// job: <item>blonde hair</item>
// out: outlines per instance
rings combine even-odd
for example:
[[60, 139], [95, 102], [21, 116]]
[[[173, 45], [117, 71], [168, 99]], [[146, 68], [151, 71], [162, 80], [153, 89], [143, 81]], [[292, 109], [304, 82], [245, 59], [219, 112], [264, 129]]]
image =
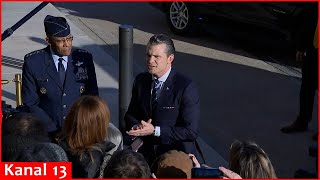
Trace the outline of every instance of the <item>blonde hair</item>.
[[277, 178], [274, 169], [270, 160], [267, 155], [256, 143], [252, 142], [241, 142], [236, 140], [232, 144], [230, 148], [230, 159], [229, 163], [230, 169], [231, 170], [237, 173], [243, 178]]

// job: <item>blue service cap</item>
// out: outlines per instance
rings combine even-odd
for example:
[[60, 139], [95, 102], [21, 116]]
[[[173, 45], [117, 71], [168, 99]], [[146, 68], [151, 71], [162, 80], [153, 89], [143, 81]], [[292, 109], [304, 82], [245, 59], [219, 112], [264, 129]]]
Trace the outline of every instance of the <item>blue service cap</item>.
[[65, 18], [63, 17], [56, 17], [49, 15], [47, 15], [44, 20], [44, 25], [46, 34], [49, 36], [61, 37], [65, 37], [69, 35], [70, 33], [70, 27], [67, 22]]

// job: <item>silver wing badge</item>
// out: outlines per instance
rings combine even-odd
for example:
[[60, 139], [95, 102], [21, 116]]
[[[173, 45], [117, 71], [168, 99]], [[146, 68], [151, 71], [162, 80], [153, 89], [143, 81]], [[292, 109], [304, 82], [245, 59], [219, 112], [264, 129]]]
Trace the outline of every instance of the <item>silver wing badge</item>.
[[80, 66], [84, 63], [79, 61], [74, 65], [79, 66]]

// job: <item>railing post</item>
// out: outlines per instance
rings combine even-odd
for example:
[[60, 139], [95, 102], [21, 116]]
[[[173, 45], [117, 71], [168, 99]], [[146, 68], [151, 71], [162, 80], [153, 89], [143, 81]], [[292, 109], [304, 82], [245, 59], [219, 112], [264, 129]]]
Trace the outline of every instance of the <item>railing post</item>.
[[119, 28], [119, 73], [119, 125], [119, 129], [123, 134], [125, 130], [125, 126], [124, 117], [129, 105], [131, 97], [132, 80], [133, 68], [133, 27], [129, 25], [121, 25]]
[[16, 90], [16, 103], [17, 107], [22, 105], [22, 95], [21, 93], [22, 89], [22, 85], [21, 74], [15, 74], [15, 78], [14, 82], [15, 80]]

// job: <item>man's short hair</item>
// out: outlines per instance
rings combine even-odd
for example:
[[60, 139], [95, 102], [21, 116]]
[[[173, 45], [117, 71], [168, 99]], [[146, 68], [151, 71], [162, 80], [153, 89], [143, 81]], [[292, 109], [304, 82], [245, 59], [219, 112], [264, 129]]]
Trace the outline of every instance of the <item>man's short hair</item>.
[[59, 145], [52, 143], [47, 142], [43, 143], [39, 143], [29, 147], [23, 150], [20, 154], [17, 159], [17, 162], [68, 162], [68, 159], [65, 151]]
[[117, 151], [115, 152], [110, 159], [104, 171], [104, 178], [150, 178], [151, 174], [149, 166], [142, 154], [133, 151], [129, 149], [123, 149], [125, 150]]
[[30, 113], [26, 113], [22, 112], [21, 113], [17, 113], [4, 120], [2, 123], [2, 135], [11, 135], [9, 134], [20, 136], [25, 136], [38, 138], [38, 137], [42, 139], [47, 137], [48, 136], [47, 131], [43, 123], [36, 117]]
[[166, 52], [167, 56], [172, 55], [170, 54], [175, 54], [175, 47], [173, 42], [171, 38], [170, 39], [167, 35], [161, 34], [156, 34], [150, 38], [148, 44], [147, 43], [147, 48], [148, 50], [151, 46], [161, 44], [165, 44], [167, 49]]
[[160, 156], [156, 172], [156, 177], [159, 178], [191, 178], [191, 170], [193, 166], [193, 163], [189, 155], [181, 151], [173, 150], [171, 150], [166, 153]]
[[22, 150], [35, 144], [41, 142], [50, 142], [47, 131], [43, 123], [30, 113], [17, 113], [2, 121], [2, 161], [8, 162], [12, 161], [16, 161], [16, 159]]

